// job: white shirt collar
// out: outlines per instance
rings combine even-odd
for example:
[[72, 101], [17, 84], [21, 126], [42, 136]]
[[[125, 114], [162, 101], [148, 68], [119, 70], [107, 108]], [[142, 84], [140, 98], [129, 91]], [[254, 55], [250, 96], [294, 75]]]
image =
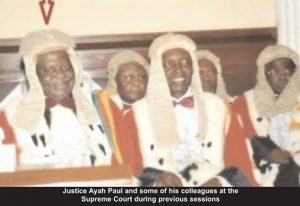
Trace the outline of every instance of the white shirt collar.
[[192, 93], [192, 89], [193, 88], [189, 87], [184, 95], [183, 95], [179, 98], [172, 97], [172, 100], [176, 101], [174, 102], [179, 102], [183, 99], [187, 97], [194, 96], [193, 91]]
[[115, 95], [111, 97], [112, 99], [117, 105], [121, 110], [124, 109], [124, 105], [132, 106], [133, 103], [130, 103], [124, 101], [124, 99], [123, 101], [119, 95]]

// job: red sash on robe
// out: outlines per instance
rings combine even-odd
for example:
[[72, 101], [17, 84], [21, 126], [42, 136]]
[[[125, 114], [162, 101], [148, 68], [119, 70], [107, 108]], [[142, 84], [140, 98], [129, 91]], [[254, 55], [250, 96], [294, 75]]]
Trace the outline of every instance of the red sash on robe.
[[2, 129], [5, 137], [3, 141], [2, 140], [2, 144], [14, 144], [16, 145], [17, 163], [18, 164], [19, 149], [18, 149], [15, 135], [13, 129], [8, 122], [4, 111], [0, 111], [0, 126]]
[[[247, 104], [244, 96], [239, 96], [236, 100], [232, 105], [231, 120], [230, 124], [225, 143], [224, 154], [224, 159], [226, 167], [233, 166], [237, 167], [246, 175], [248, 179], [252, 184], [254, 186], [260, 186], [256, 180], [253, 171], [253, 167], [250, 155], [247, 146], [246, 142], [246, 138], [251, 138], [256, 136], [256, 132], [250, 118]], [[240, 120], [244, 123], [242, 127], [239, 121], [238, 116], [240, 116]]]
[[128, 110], [124, 115], [122, 110], [120, 110], [118, 106], [110, 99], [109, 101], [114, 119], [114, 122], [116, 130], [116, 135], [118, 143], [124, 162], [130, 166], [134, 175], [137, 176], [139, 175], [143, 168], [141, 150], [140, 152], [140, 147], [138, 133], [135, 121], [132, 110]]

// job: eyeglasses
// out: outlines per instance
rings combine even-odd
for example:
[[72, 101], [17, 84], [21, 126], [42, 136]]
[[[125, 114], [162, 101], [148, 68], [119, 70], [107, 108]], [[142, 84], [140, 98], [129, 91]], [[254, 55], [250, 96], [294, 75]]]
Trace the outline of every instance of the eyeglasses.
[[293, 72], [286, 68], [280, 68], [276, 67], [278, 68], [271, 69], [267, 71], [266, 72], [267, 75], [279, 75], [292, 76]]

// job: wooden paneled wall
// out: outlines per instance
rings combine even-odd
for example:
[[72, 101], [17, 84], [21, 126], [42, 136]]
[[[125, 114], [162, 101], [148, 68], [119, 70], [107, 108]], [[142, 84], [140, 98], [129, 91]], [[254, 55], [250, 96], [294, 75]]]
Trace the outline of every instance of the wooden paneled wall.
[[[220, 57], [227, 89], [230, 95], [238, 95], [253, 87], [255, 83], [255, 78], [256, 66], [255, 62], [258, 55], [265, 46], [276, 43], [276, 28], [255, 28], [253, 29], [217, 30], [205, 31], [178, 32], [189, 36], [196, 42], [199, 49], [209, 49]], [[111, 56], [120, 51], [126, 49], [130, 49], [139, 52], [147, 58], [147, 50], [153, 39], [163, 33], [146, 33], [144, 34], [112, 35], [73, 37], [77, 45], [77, 51], [85, 70], [103, 87], [105, 86], [107, 79], [106, 65]], [[21, 69], [21, 58], [18, 51], [20, 39], [8, 39], [4, 40], [0, 40], [0, 100], [20, 81], [24, 79], [23, 71]]]

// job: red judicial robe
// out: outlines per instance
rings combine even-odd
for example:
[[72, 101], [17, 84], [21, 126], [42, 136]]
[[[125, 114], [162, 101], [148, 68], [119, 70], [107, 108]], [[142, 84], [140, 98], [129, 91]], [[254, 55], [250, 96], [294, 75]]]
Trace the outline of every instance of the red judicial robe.
[[[118, 150], [120, 151], [123, 163], [128, 164], [132, 171], [134, 176], [138, 176], [141, 172], [143, 168], [142, 158], [140, 149], [139, 140], [138, 134], [134, 117], [133, 112], [131, 108], [125, 111], [121, 108], [110, 98], [108, 100], [109, 105], [103, 103], [104, 100], [102, 96], [103, 92], [101, 91], [97, 96], [97, 100], [100, 107], [100, 112], [103, 117], [108, 128], [110, 134], [115, 136], [116, 142], [112, 141], [113, 143], [114, 150]], [[112, 118], [109, 118], [108, 112], [110, 112]], [[113, 164], [117, 162], [116, 160], [113, 160]]]
[[[234, 166], [239, 168], [247, 177], [250, 182], [251, 182], [253, 186], [259, 186], [259, 185], [254, 175], [253, 170], [253, 165], [246, 143], [246, 138], [251, 138], [256, 136], [256, 132], [249, 116], [249, 112], [245, 97], [246, 96], [239, 96], [236, 100], [232, 105], [231, 120], [230, 124], [225, 143], [224, 154], [225, 167]], [[238, 121], [242, 121], [243, 126], [242, 124]]]

